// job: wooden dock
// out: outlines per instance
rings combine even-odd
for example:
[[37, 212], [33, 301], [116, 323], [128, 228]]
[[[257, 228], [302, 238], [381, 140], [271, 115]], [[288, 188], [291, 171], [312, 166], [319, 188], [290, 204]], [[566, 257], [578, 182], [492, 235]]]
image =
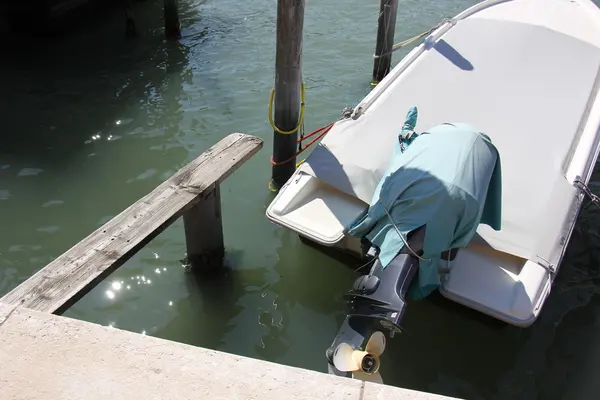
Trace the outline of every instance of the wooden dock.
[[0, 299], [0, 383], [3, 399], [54, 400], [69, 399], [195, 399], [200, 398], [223, 399], [314, 399], [318, 398], [364, 400], [390, 398], [421, 400], [450, 398], [325, 374], [182, 344], [55, 315], [63, 312], [179, 217], [183, 217], [188, 256], [196, 268], [213, 268], [222, 261], [224, 250], [221, 218], [219, 184], [262, 148], [263, 142], [259, 138], [235, 132], [224, 138], [167, 180]]
[[207, 260], [213, 263], [215, 258], [222, 258], [224, 249], [220, 211], [219, 184], [262, 148], [263, 141], [259, 138], [239, 133], [234, 133], [226, 137], [176, 173], [152, 191], [85, 238], [3, 297], [0, 302], [10, 305], [18, 305], [31, 309], [56, 314], [60, 314], [125, 262], [151, 240], [180, 217], [184, 218], [188, 258], [193, 262]]

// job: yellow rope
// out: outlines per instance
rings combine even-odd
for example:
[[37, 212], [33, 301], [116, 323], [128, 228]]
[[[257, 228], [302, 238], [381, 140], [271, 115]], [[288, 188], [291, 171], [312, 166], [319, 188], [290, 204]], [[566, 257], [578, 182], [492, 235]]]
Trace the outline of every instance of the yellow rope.
[[304, 117], [305, 103], [305, 85], [303, 82], [301, 85], [301, 97], [300, 114], [298, 124], [295, 128], [289, 131], [283, 131], [276, 126], [273, 120], [273, 103], [275, 92], [274, 88], [271, 90], [269, 103], [268, 110], [269, 117], [269, 121], [272, 127], [277, 133], [282, 134], [292, 134], [298, 131], [302, 125]]
[[[417, 40], [424, 38], [431, 34], [443, 25], [448, 22], [453, 22], [453, 20], [445, 18], [439, 23], [435, 26], [424, 32], [414, 36], [401, 42], [394, 44], [389, 52], [379, 55], [374, 55], [373, 58], [379, 58], [390, 54], [402, 48], [403, 48]], [[379, 82], [371, 81], [371, 87], [377, 86]]]
[[[431, 34], [436, 30], [446, 23], [451, 22], [455, 23], [452, 19], [444, 18], [440, 23], [429, 29], [429, 30], [412, 37], [401, 42], [393, 45], [390, 53], [398, 50], [410, 44], [415, 41], [426, 37]], [[382, 57], [383, 55], [378, 56]]]
[[415, 41], [425, 37], [429, 35], [437, 26], [427, 31], [417, 35], [413, 37], [396, 44], [393, 45], [392, 48], [391, 52], [394, 52], [404, 47], [405, 47]]

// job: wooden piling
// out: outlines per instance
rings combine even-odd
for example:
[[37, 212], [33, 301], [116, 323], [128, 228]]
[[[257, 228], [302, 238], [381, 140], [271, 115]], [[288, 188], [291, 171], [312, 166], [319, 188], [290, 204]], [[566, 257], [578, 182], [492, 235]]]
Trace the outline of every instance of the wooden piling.
[[126, 21], [126, 37], [132, 38], [137, 36], [137, 30], [135, 20], [132, 9], [132, 0], [124, 0], [125, 13]]
[[378, 27], [376, 47], [374, 57], [374, 62], [372, 78], [372, 85], [375, 86], [388, 74], [391, 68], [392, 54], [392, 48], [394, 43], [394, 39], [398, 4], [398, 0], [381, 0], [379, 17], [378, 22]]
[[44, 312], [60, 314], [125, 262], [146, 244], [183, 215], [188, 251], [195, 255], [201, 254], [222, 257], [223, 241], [219, 204], [219, 184], [261, 148], [263, 142], [259, 138], [238, 133], [227, 136], [153, 190], [36, 273], [27, 280], [0, 299], [0, 303], [18, 305]]
[[303, 27], [305, 0], [278, 0], [277, 9], [276, 67], [274, 109], [274, 126], [275, 124], [273, 147], [272, 187], [277, 190], [288, 180], [295, 171], [298, 133], [300, 126], [300, 119], [302, 84], [302, 66], [301, 62]]
[[181, 37], [181, 27], [179, 15], [178, 10], [178, 0], [164, 0], [164, 10], [165, 30], [165, 34], [167, 38], [172, 39], [177, 39]]
[[221, 266], [225, 254], [223, 236], [221, 213], [220, 191], [219, 186], [215, 184], [212, 188], [207, 189], [206, 193], [200, 201], [183, 215], [187, 252], [187, 257], [189, 265], [193, 267], [208, 268], [213, 268]]

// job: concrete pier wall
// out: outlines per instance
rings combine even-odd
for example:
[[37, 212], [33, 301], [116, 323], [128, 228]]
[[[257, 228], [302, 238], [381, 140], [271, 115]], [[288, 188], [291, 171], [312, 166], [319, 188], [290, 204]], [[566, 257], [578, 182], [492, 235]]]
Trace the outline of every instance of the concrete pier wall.
[[3, 400], [86, 399], [90, 400], [145, 399], [269, 399], [293, 399], [362, 400], [391, 399], [432, 400], [451, 399], [442, 396], [349, 379], [187, 345], [22, 308], [0, 304], [0, 386]]

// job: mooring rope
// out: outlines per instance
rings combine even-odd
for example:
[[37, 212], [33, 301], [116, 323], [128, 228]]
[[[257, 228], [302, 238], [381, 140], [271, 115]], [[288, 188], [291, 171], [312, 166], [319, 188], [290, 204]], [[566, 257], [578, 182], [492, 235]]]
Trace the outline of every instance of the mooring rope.
[[580, 189], [590, 200], [599, 210], [600, 208], [600, 197], [599, 197], [593, 193], [590, 189], [585, 183], [578, 179], [577, 179], [575, 180], [574, 181], [574, 185]]
[[444, 18], [441, 22], [436, 25], [428, 30], [412, 37], [401, 42], [394, 44], [389, 52], [378, 55], [373, 54], [373, 58], [380, 58], [388, 55], [400, 49], [405, 47], [414, 42], [420, 39], [428, 36], [444, 24], [452, 21], [452, 19]]
[[288, 131], [284, 131], [277, 127], [274, 122], [273, 117], [273, 105], [275, 93], [275, 89], [273, 88], [271, 89], [269, 102], [268, 107], [269, 121], [272, 127], [277, 133], [286, 135], [295, 133], [299, 130], [302, 125], [304, 121], [305, 101], [305, 84], [301, 82], [301, 95], [300, 114], [297, 126], [293, 129]]
[[[300, 144], [299, 149], [294, 155], [283, 161], [277, 162], [273, 161], [273, 156], [270, 157], [270, 161], [272, 165], [277, 166], [285, 164], [291, 161], [310, 147], [329, 132], [337, 121], [335, 121], [310, 133], [309, 134], [298, 139], [296, 142]], [[304, 140], [308, 139], [318, 134], [320, 134], [317, 137], [310, 141], [307, 145], [303, 146], [301, 145]], [[300, 165], [303, 161], [300, 161], [296, 166]]]

